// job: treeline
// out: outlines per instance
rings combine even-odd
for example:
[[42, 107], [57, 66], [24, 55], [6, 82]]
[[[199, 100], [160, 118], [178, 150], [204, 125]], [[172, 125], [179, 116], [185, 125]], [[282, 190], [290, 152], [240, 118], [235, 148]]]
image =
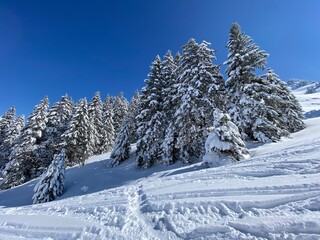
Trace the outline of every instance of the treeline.
[[[205, 41], [199, 44], [194, 39], [190, 39], [187, 44], [183, 46], [181, 55], [172, 56], [169, 50], [162, 60], [158, 55], [151, 66], [146, 85], [142, 90], [139, 110], [135, 123], [137, 127], [137, 143], [136, 162], [139, 167], [147, 168], [157, 163], [172, 164], [177, 161], [190, 164], [194, 158], [200, 158], [207, 154], [204, 161], [210, 164], [216, 158], [227, 157], [237, 160], [249, 157], [243, 141], [253, 141], [264, 142], [277, 141], [282, 137], [305, 128], [302, 109], [297, 100], [285, 84], [273, 70], [269, 69], [260, 75], [256, 74], [258, 69], [265, 71], [267, 54], [257, 46], [249, 36], [242, 32], [238, 24], [234, 23], [230, 30], [227, 46], [229, 51], [227, 61], [223, 64], [227, 65], [227, 78], [224, 82], [219, 65], [212, 63], [216, 59], [214, 50], [210, 49], [210, 44]], [[127, 159], [130, 146], [127, 142], [132, 132], [126, 130], [132, 121], [123, 122], [122, 127], [116, 141], [116, 146], [112, 152], [113, 164], [116, 165]]]
[[[272, 69], [266, 70], [266, 59], [268, 54], [257, 46], [249, 36], [242, 32], [238, 24], [234, 23], [231, 28], [227, 45], [229, 51], [226, 63], [226, 81], [220, 71], [220, 65], [215, 64], [215, 52], [206, 41], [198, 43], [192, 38], [182, 48], [182, 52], [173, 56], [169, 50], [163, 58], [157, 56], [151, 66], [145, 86], [141, 91], [141, 95], [137, 92], [129, 104], [123, 95], [108, 98], [102, 103], [99, 93], [96, 93], [89, 104], [82, 98], [75, 105], [70, 97], [65, 96], [48, 110], [49, 102], [47, 97], [36, 106], [24, 125], [23, 117], [16, 117], [14, 108], [10, 109], [0, 120], [0, 160], [3, 178], [0, 187], [4, 189], [16, 186], [36, 177], [45, 172], [35, 190], [35, 202], [50, 201], [62, 192], [64, 166], [78, 164], [83, 165], [86, 158], [92, 155], [111, 151], [111, 166], [117, 165], [129, 158], [131, 144], [136, 143], [137, 150], [135, 156], [137, 167], [147, 168], [160, 163], [167, 165], [180, 161], [187, 164], [198, 158], [211, 165], [223, 158], [238, 160], [249, 157], [249, 153], [245, 146], [245, 141], [268, 142], [277, 141], [282, 137], [305, 128], [301, 106], [286, 85]], [[256, 74], [259, 68], [263, 74]]]
[[0, 185], [2, 189], [7, 189], [21, 184], [41, 175], [46, 170], [53, 160], [55, 155], [60, 153], [64, 148], [68, 166], [72, 166], [76, 164], [84, 165], [84, 161], [90, 156], [104, 153], [110, 151], [113, 147], [116, 134], [119, 130], [123, 119], [130, 111], [134, 112], [135, 105], [139, 98], [138, 91], [134, 96], [130, 104], [122, 93], [115, 97], [108, 96], [103, 103], [98, 91], [88, 104], [85, 98], [80, 100], [75, 104], [72, 99], [66, 95], [61, 98], [61, 100], [55, 103], [49, 109], [49, 100], [47, 96], [36, 106], [24, 124], [24, 116], [16, 116], [16, 112], [15, 108], [10, 108], [0, 119], [0, 167], [2, 180]]

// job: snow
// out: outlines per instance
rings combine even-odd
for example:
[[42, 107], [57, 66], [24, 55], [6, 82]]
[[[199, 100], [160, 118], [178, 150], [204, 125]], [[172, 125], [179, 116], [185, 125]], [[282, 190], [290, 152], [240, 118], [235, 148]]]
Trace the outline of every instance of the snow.
[[320, 110], [320, 97], [319, 93], [305, 94], [306, 91], [308, 87], [308, 85], [303, 87], [302, 87], [294, 91], [296, 96], [299, 100], [300, 103], [304, 111], [307, 112], [315, 110]]
[[[320, 118], [306, 119], [307, 128], [276, 143], [249, 146], [251, 159], [212, 168], [205, 168], [200, 161], [188, 166], [179, 163], [169, 166], [157, 166], [144, 170], [136, 169], [133, 155], [119, 166], [112, 168], [106, 167], [110, 162], [109, 153], [89, 158], [84, 167], [74, 167], [66, 169], [66, 180], [65, 193], [54, 202], [32, 205], [32, 191], [37, 180], [31, 181], [9, 190], [0, 191], [0, 239], [69, 239], [223, 239], [320, 239]], [[304, 109], [311, 110], [318, 107], [316, 98], [320, 98], [320, 94], [303, 95], [300, 88], [294, 92], [301, 102]]]

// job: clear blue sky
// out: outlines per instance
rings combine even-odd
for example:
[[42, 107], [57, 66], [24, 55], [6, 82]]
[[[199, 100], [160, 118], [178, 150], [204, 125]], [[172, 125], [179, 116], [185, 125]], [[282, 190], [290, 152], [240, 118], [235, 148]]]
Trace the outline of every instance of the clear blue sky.
[[33, 108], [44, 96], [48, 95], [51, 103], [58, 100], [66, 92], [76, 100], [85, 96], [89, 101], [96, 91], [100, 91], [103, 98], [108, 94], [115, 95], [122, 90], [129, 99], [136, 89], [141, 88], [148, 73], [150, 64], [158, 53], [162, 57], [169, 48], [174, 53], [192, 37], [199, 41], [206, 40], [212, 43], [212, 48], [217, 51], [217, 64], [224, 63], [227, 55], [226, 45], [229, 29], [233, 21], [238, 22], [246, 33], [251, 36], [258, 45], [269, 53], [268, 66], [273, 68], [283, 80], [294, 78], [313, 80], [320, 80], [320, 0], [247, 0], [243, 1], [237, 0], [136, 0], [132, 1], [114, 0], [71, 1], [3, 0], [0, 3], [0, 79], [1, 83], [0, 102], [0, 112], [1, 116], [12, 105], [16, 107], [18, 114], [29, 114]]

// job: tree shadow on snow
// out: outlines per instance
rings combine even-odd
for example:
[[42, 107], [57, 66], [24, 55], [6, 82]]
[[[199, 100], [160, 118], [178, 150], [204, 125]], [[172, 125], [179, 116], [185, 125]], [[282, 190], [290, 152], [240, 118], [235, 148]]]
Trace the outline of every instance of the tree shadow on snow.
[[[96, 161], [92, 161], [83, 166], [75, 166], [67, 169], [65, 177], [65, 189], [64, 194], [57, 199], [58, 200], [97, 192], [108, 189], [119, 187], [131, 182], [135, 181], [141, 178], [145, 178], [150, 176], [159, 177], [165, 177], [204, 169], [205, 167], [198, 163], [193, 165], [186, 166], [179, 162], [169, 166], [159, 165], [146, 169], [138, 169], [133, 156], [131, 158], [125, 161], [120, 165], [112, 168], [108, 167], [111, 159], [107, 159]], [[8, 190], [0, 191], [0, 207], [15, 207], [28, 205], [32, 204], [33, 189], [35, 185], [40, 179], [36, 179]]]

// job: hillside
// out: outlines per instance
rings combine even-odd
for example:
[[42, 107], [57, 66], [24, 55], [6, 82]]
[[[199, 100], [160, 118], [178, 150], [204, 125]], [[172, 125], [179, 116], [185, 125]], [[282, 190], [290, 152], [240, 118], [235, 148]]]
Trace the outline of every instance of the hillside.
[[[91, 157], [84, 167], [75, 167], [67, 169], [65, 194], [57, 200], [46, 204], [31, 205], [32, 191], [36, 181], [32, 181], [13, 189], [0, 192], [0, 239], [320, 239], [320, 118], [315, 116], [306, 120], [307, 128], [300, 132], [293, 134], [290, 139], [283, 139], [277, 143], [250, 146], [251, 159], [235, 164], [212, 168], [205, 168], [200, 162], [187, 166], [178, 163], [170, 167], [156, 166], [146, 170], [136, 170], [134, 159], [130, 159], [118, 167], [108, 168], [109, 154]], [[304, 95], [305, 86], [294, 91], [306, 112], [320, 109], [320, 93]]]

